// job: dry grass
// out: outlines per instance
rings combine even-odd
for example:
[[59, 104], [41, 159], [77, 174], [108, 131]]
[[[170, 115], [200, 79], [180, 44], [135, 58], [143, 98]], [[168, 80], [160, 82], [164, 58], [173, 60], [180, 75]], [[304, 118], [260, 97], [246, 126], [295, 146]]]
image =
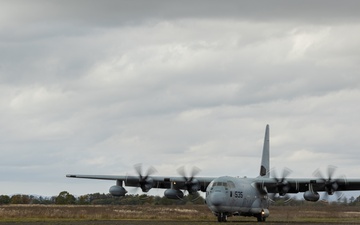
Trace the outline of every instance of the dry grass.
[[360, 207], [358, 206], [329, 205], [324, 203], [323, 205], [316, 205], [294, 206], [282, 206], [272, 207], [270, 210], [270, 216], [268, 221], [275, 221], [273, 220], [282, 221], [292, 221], [326, 222], [339, 222], [356, 223], [360, 224]]
[[45, 205], [5, 205], [0, 207], [0, 220], [19, 219], [21, 218], [26, 219], [67, 219], [84, 220], [82, 219], [91, 220], [104, 220], [145, 219], [179, 220], [190, 220], [195, 218], [200, 219], [214, 218], [206, 206], [201, 206], [197, 205], [191, 206], [127, 206], [75, 206]]
[[[139, 206], [71, 206], [47, 205], [4, 205], [0, 207], [0, 221], [69, 221], [81, 221], [85, 220], [89, 221], [122, 220], [148, 220], [153, 221], [157, 220], [166, 221], [216, 221], [216, 219], [205, 205], [160, 206], [151, 205]], [[339, 206], [327, 205], [325, 204], [321, 206], [318, 205], [314, 206], [309, 205], [303, 206], [274, 206], [270, 208], [270, 216], [267, 221], [275, 223], [292, 223], [296, 222], [307, 223], [314, 223], [318, 222], [327, 223], [356, 223], [360, 224], [360, 207], [356, 206]], [[255, 221], [255, 218], [234, 217], [228, 219], [231, 221]]]

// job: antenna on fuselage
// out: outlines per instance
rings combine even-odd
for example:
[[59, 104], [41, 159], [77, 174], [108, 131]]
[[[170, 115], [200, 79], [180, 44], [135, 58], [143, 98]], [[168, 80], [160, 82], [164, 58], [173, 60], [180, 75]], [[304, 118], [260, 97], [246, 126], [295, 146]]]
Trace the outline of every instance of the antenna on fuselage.
[[266, 125], [264, 141], [262, 156], [260, 171], [260, 176], [263, 177], [269, 178], [270, 176], [270, 169], [269, 171], [270, 166], [269, 157], [269, 149], [270, 151], [269, 143], [270, 145], [269, 136], [269, 125]]

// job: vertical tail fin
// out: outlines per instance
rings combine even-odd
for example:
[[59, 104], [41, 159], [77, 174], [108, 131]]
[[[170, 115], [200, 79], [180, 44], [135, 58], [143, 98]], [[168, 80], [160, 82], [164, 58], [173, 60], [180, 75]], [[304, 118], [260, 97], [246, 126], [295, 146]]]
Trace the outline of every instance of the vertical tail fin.
[[270, 142], [269, 137], [269, 125], [266, 126], [265, 135], [263, 148], [262, 157], [260, 171], [260, 176], [263, 177], [270, 177], [270, 172], [269, 167], [270, 169], [269, 154], [269, 149], [270, 151], [269, 142]]

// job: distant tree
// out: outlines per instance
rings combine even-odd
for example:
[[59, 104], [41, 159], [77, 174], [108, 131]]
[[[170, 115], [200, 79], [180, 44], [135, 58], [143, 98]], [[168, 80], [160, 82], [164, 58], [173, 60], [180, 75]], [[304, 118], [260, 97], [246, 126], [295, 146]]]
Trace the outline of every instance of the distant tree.
[[351, 196], [349, 199], [350, 203], [353, 203], [355, 200], [354, 196]]
[[360, 197], [359, 195], [356, 199], [353, 195], [349, 200], [349, 202], [350, 200], [349, 205], [353, 206], [357, 206], [360, 205]]
[[3, 204], [9, 204], [10, 202], [10, 197], [7, 195], [0, 195], [0, 205]]
[[345, 195], [343, 198], [339, 198], [338, 201], [339, 202], [341, 202], [345, 205], [349, 204], [348, 203], [348, 199]]
[[75, 204], [76, 200], [76, 198], [72, 195], [66, 191], [61, 191], [63, 192], [60, 192], [58, 196], [55, 199], [55, 204], [65, 205], [70, 204]]
[[48, 205], [51, 204], [55, 204], [56, 196], [51, 196], [53, 197], [47, 197], [43, 198], [45, 197], [40, 197], [39, 200], [40, 200], [40, 204], [44, 204]]
[[77, 204], [82, 204], [105, 205], [145, 205], [143, 204], [150, 205], [173, 205], [196, 204], [204, 204], [204, 198], [198, 195], [187, 195], [182, 199], [169, 199], [165, 197], [155, 196], [143, 194], [128, 195], [121, 197], [114, 197], [110, 194], [93, 193], [93, 194], [84, 195], [77, 198]]
[[348, 205], [352, 206], [356, 205], [355, 198], [356, 197], [352, 196], [349, 198], [349, 202]]
[[90, 196], [88, 193], [87, 195], [83, 195], [78, 197], [77, 200], [77, 204], [82, 205], [86, 205], [90, 204]]
[[19, 195], [15, 195], [11, 196], [10, 201], [11, 204], [29, 204], [30, 202], [30, 197], [28, 195], [24, 195], [18, 194]]

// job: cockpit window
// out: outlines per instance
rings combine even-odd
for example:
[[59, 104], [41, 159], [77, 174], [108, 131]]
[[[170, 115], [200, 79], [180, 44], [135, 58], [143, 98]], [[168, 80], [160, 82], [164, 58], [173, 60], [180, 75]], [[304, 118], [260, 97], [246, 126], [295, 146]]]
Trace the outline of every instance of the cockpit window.
[[227, 184], [229, 188], [235, 188], [235, 184], [231, 181], [228, 181]]
[[215, 187], [216, 186], [222, 186], [227, 187], [227, 183], [225, 182], [216, 182], [212, 185]]
[[213, 187], [214, 181], [211, 181], [209, 185], [209, 187]]

